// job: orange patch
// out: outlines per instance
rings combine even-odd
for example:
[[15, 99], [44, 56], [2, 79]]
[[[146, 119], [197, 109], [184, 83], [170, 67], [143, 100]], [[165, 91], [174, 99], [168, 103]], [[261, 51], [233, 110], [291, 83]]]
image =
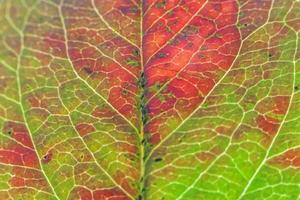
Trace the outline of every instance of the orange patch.
[[15, 140], [21, 143], [25, 146], [33, 149], [33, 145], [30, 137], [28, 132], [26, 128], [23, 124], [19, 124], [14, 122], [6, 122], [3, 129], [3, 133], [6, 133], [7, 135], [11, 135]]
[[203, 162], [211, 160], [214, 158], [213, 154], [208, 152], [201, 152], [196, 155], [197, 159]]
[[24, 187], [25, 186], [25, 182], [23, 178], [17, 177], [13, 177], [9, 182], [12, 187]]
[[265, 116], [259, 115], [256, 120], [257, 123], [259, 128], [261, 129], [269, 135], [275, 135], [278, 130], [279, 126], [279, 122], [276, 120], [272, 118]]
[[101, 189], [94, 191], [93, 194], [94, 199], [101, 200], [129, 200], [129, 197], [128, 197], [119, 190], [117, 189]]
[[289, 105], [290, 97], [284, 96], [277, 96], [279, 97], [275, 97], [275, 109], [274, 113], [279, 114], [285, 114], [287, 111]]
[[90, 133], [95, 131], [96, 129], [92, 125], [84, 123], [82, 123], [77, 125], [76, 124], [76, 129], [82, 137]]
[[284, 166], [290, 166], [299, 168], [300, 166], [300, 148], [296, 148], [298, 149], [293, 149], [288, 151], [283, 154], [276, 157], [269, 161], [270, 164], [278, 164]]
[[128, 176], [132, 177], [132, 175], [133, 171], [128, 172], [128, 174], [124, 174], [123, 172], [118, 170], [116, 173], [116, 177], [115, 178], [116, 180], [121, 186], [123, 188], [130, 193], [130, 194], [135, 195], [136, 193], [135, 189], [134, 189], [128, 180]]
[[74, 199], [86, 200], [90, 200], [93, 199], [92, 196], [92, 195], [91, 191], [85, 188], [81, 187], [76, 187], [72, 192], [71, 196], [73, 200]]

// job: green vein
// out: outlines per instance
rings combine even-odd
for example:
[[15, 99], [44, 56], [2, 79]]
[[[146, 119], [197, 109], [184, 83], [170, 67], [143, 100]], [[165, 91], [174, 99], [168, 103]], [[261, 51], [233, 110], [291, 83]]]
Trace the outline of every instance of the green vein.
[[104, 18], [101, 14], [97, 8], [95, 4], [95, 1], [93, 0], [91, 0], [92, 2], [93, 9], [97, 12], [96, 13], [103, 23], [114, 33], [129, 43], [135, 47], [139, 49], [141, 48], [139, 47], [134, 43], [128, 39], [112, 27], [109, 24]]
[[[137, 128], [133, 125], [131, 121], [129, 120], [122, 114], [113, 106], [100, 94], [91, 86], [90, 85], [87, 81], [82, 78], [74, 68], [74, 67], [69, 57], [70, 57], [68, 50], [68, 43], [67, 44], [68, 39], [66, 29], [67, 31], [64, 21], [63, 22], [63, 29], [65, 37], [66, 48], [67, 50], [66, 50], [68, 58], [67, 59], [70, 63], [74, 70], [73, 70], [77, 78], [81, 81], [90, 89], [99, 97], [108, 105], [119, 115], [131, 125], [134, 130], [135, 130], [137, 134], [138, 132]], [[61, 7], [60, 10], [60, 14], [62, 18], [63, 19], [64, 19], [62, 14]]]
[[[80, 80], [90, 89], [106, 103], [116, 112], [121, 116], [138, 132], [135, 126], [126, 118], [120, 113], [109, 103], [108, 103], [106, 99], [99, 94], [83, 79], [79, 76], [75, 69], [74, 68], [74, 72], [79, 80]], [[85, 146], [89, 151], [99, 167], [117, 187], [121, 189], [129, 198], [134, 199], [128, 192], [113, 179], [110, 175], [97, 161], [94, 155], [87, 146], [86, 144], [81, 137], [80, 137], [82, 141]], [[64, 2], [64, 0], [62, 0], [60, 5], [59, 6], [59, 13], [61, 22], [63, 27], [65, 43], [66, 47], [67, 55], [69, 63], [73, 66], [72, 62], [69, 60], [68, 45], [68, 38], [66, 30], [67, 30], [66, 27], [62, 11], [62, 5]], [[72, 119], [70, 119], [73, 128], [75, 127], [72, 121]], [[79, 134], [77, 131], [76, 132]]]
[[[37, 149], [33, 139], [32, 136], [32, 134], [28, 126], [27, 117], [26, 119], [24, 108], [22, 102], [22, 96], [20, 76], [21, 56], [23, 52], [24, 48], [24, 35], [22, 31], [25, 31], [23, 30], [19, 30], [12, 21], [8, 14], [7, 15], [8, 11], [9, 10], [6, 10], [6, 16], [7, 20], [13, 29], [20, 35], [21, 39], [21, 49], [19, 54], [17, 57], [17, 62], [16, 75], [18, 91], [19, 99], [20, 102], [19, 103], [21, 109], [22, 117], [23, 117], [25, 126], [28, 131], [30, 139], [31, 140], [35, 150]], [[37, 158], [38, 156], [38, 161], [41, 168], [41, 171], [50, 187], [52, 191], [55, 198], [59, 200], [59, 198], [57, 194], [48, 177], [44, 171], [43, 166], [41, 163], [41, 159], [38, 153], [36, 152]], [[29, 23], [28, 22], [28, 18], [30, 14], [37, 4], [34, 4], [31, 9], [27, 13], [25, 22]], [[7, 8], [8, 9], [10, 4], [9, 5], [8, 3]]]
[[[186, 118], [171, 132], [154, 147], [149, 154], [149, 155], [147, 159], [148, 160], [155, 150], [162, 144], [171, 137], [172, 133], [173, 134], [187, 121], [201, 108], [207, 99], [213, 92], [218, 85], [222, 82], [230, 71], [238, 57], [238, 56], [236, 56], [235, 60], [233, 61], [231, 66], [230, 67], [217, 83], [215, 85], [211, 90], [205, 97], [200, 105]], [[239, 56], [239, 52], [240, 52], [244, 41], [246, 40], [260, 29], [258, 28], [250, 34], [245, 38], [243, 40], [240, 46], [240, 48], [237, 55]], [[267, 22], [260, 26], [260, 28], [266, 25], [267, 23]]]
[[[177, 200], [181, 199], [188, 190], [195, 186], [196, 183], [201, 179], [203, 175], [211, 169], [214, 165], [222, 156], [226, 154], [230, 146], [234, 133], [238, 130], [239, 126], [239, 124], [233, 131], [233, 133], [227, 146], [223, 152], [212, 162], [209, 165], [204, 171], [199, 174], [199, 175], [191, 185], [177, 198]], [[245, 38], [243, 40], [240, 46], [240, 48], [237, 55], [239, 54], [242, 48], [244, 41], [245, 41], [259, 30], [267, 24], [268, 24], [272, 8], [273, 7], [272, 4], [270, 9], [269, 12], [268, 17], [265, 23], [258, 28], [250, 34]], [[224, 79], [229, 72], [234, 64], [238, 56], [236, 56], [235, 60], [233, 61], [232, 65], [229, 70], [225, 73], [221, 80], [215, 85], [217, 85]], [[244, 112], [241, 121], [242, 122], [245, 116]], [[203, 105], [199, 105], [201, 106], [195, 110], [197, 110]], [[217, 87], [215, 87], [211, 90], [213, 90]], [[205, 98], [203, 102], [205, 102], [206, 98]], [[207, 98], [210, 94], [210, 93], [207, 96]], [[273, 3], [273, 1], [271, 2]]]
[[[230, 67], [227, 71], [207, 95], [199, 106], [184, 120], [166, 137], [162, 140], [161, 140], [159, 144], [152, 149], [147, 158], [147, 160], [148, 162], [151, 156], [155, 151], [157, 149], [166, 141], [187, 121], [200, 109], [208, 97], [212, 94], [215, 89], [223, 80], [231, 70], [231, 69], [234, 65], [234, 64], [238, 57], [236, 56], [235, 60], [233, 61], [231, 66]], [[220, 155], [206, 168], [204, 172], [200, 173], [199, 175], [192, 184], [192, 185], [182, 192], [182, 194], [178, 197], [176, 198], [178, 199], [182, 198], [185, 193], [189, 190], [189, 188], [193, 187], [196, 183], [201, 178], [204, 173], [208, 171], [221, 156], [225, 154], [227, 150], [230, 145], [228, 145], [221, 155]], [[243, 40], [240, 46], [237, 56], [238, 54], [239, 56], [239, 51], [240, 52], [244, 42], [245, 41], [255, 33], [262, 27], [266, 25], [268, 23], [270, 14], [271, 12], [271, 6], [269, 13], [268, 18], [265, 23], [258, 28], [250, 34], [245, 38]]]
[[240, 195], [237, 199], [238, 200], [242, 199], [244, 195], [245, 195], [252, 183], [255, 178], [260, 171], [263, 166], [267, 160], [270, 154], [270, 152], [276, 140], [279, 135], [282, 128], [285, 122], [289, 112], [291, 108], [291, 106], [295, 93], [293, 90], [293, 89], [295, 85], [295, 81], [296, 77], [295, 78], [296, 70], [296, 58], [298, 43], [299, 37], [297, 33], [296, 35], [296, 47], [294, 55], [294, 62], [293, 75], [294, 73], [293, 80], [292, 91], [293, 91], [291, 96], [288, 108], [284, 117], [278, 129], [277, 133], [273, 138], [270, 145], [267, 150], [265, 155], [262, 161], [252, 176], [249, 180], [246, 186]]
[[[145, 107], [145, 91], [146, 93], [145, 86], [144, 68], [143, 55], [143, 48], [141, 48], [141, 54], [140, 52], [141, 60], [141, 72], [139, 84], [139, 87], [141, 91], [140, 94], [140, 107], [139, 109], [141, 117], [140, 118], [140, 131], [141, 129], [140, 138], [141, 138], [139, 142], [140, 150], [140, 178], [139, 191], [138, 198], [144, 199], [145, 179], [145, 175], [146, 167], [145, 158], [147, 141], [145, 137], [144, 128], [144, 126], [146, 122], [146, 113], [144, 112], [146, 108]], [[140, 21], [141, 19], [140, 26], [140, 44], [144, 43], [143, 42], [143, 1], [141, 0], [140, 5], [140, 10], [141, 8], [140, 15]]]

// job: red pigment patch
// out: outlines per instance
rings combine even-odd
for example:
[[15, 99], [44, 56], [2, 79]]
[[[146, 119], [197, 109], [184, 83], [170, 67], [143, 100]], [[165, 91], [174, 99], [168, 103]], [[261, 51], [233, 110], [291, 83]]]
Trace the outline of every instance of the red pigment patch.
[[239, 24], [241, 31], [242, 37], [245, 38], [263, 24], [265, 23], [268, 18], [268, 14], [271, 7], [272, 0], [259, 0], [261, 1], [253, 0], [249, 0], [241, 7], [240, 11], [239, 20]]
[[136, 122], [139, 120], [135, 118], [136, 112], [136, 108], [132, 105], [136, 105], [135, 98], [130, 95], [127, 94], [129, 94], [128, 90], [125, 96], [124, 92], [124, 88], [120, 87], [115, 87], [111, 89], [109, 95], [108, 100], [119, 112], [132, 119]]
[[290, 97], [284, 96], [279, 96], [275, 97], [275, 108], [274, 113], [279, 114], [285, 114], [287, 111], [290, 101]]
[[[95, 5], [97, 9], [99, 9], [100, 14], [101, 13], [105, 13], [103, 16], [108, 23], [110, 24], [114, 24], [114, 26], [117, 30], [119, 32], [127, 38], [135, 43], [139, 43], [140, 35], [140, 29], [139, 31], [140, 23], [140, 14], [141, 10], [138, 5], [141, 3], [134, 3], [135, 1], [114, 0], [113, 2], [109, 0], [95, 0]], [[98, 18], [96, 18], [95, 20], [96, 22]], [[89, 17], [91, 16], [90, 14]]]
[[[80, 41], [92, 44], [97, 47], [110, 56], [113, 54], [114, 59], [118, 62], [124, 67], [137, 76], [138, 76], [140, 69], [137, 65], [134, 67], [128, 64], [128, 60], [133, 60], [139, 62], [140, 60], [140, 54], [139, 50], [135, 47], [128, 45], [128, 43], [124, 41], [119, 38], [104, 38], [106, 37], [110, 37], [110, 35], [103, 35], [103, 31], [99, 31], [78, 28], [69, 31], [69, 41]], [[97, 49], [92, 48], [88, 45], [82, 45], [81, 49], [78, 45], [74, 45], [77, 43], [70, 43], [77, 47], [69, 49], [69, 53], [72, 60], [75, 61], [80, 59], [89, 58], [93, 58], [97, 53]], [[94, 66], [95, 60], [97, 59], [89, 59], [90, 62], [88, 66]]]
[[37, 98], [34, 96], [29, 96], [28, 99], [29, 104], [30, 102], [31, 107], [41, 107], [41, 101]]
[[135, 77], [121, 66], [117, 63], [110, 59], [104, 56], [96, 50], [91, 48], [87, 52], [87, 50], [84, 51], [85, 48], [74, 42], [71, 42], [70, 46], [72, 46], [71, 51], [71, 58], [74, 66], [77, 71], [81, 72], [80, 76], [85, 79], [89, 79], [90, 82], [97, 83], [91, 85], [98, 85], [94, 89], [105, 97], [110, 104], [117, 110], [129, 119], [135, 124], [138, 123], [137, 114], [137, 107], [133, 105], [137, 105], [137, 99], [135, 95], [138, 91], [136, 83], [137, 81]]
[[123, 188], [127, 191], [134, 196], [136, 195], [136, 191], [130, 184], [128, 180], [128, 176], [132, 177], [132, 173], [133, 171], [127, 173], [129, 174], [124, 174], [122, 171], [118, 170], [116, 173], [115, 179], [121, 186]]
[[[89, 9], [83, 9], [82, 1], [70, 1], [68, 6], [64, 7], [65, 23], [67, 24], [68, 44], [68, 51], [73, 65], [76, 71], [78, 71], [80, 76], [84, 79], [116, 109], [134, 124], [138, 124], [137, 113], [137, 98], [138, 94], [137, 79], [139, 75], [141, 66], [140, 60], [140, 53], [136, 45], [131, 45], [137, 40], [137, 44], [140, 43], [140, 21], [136, 18], [140, 11], [131, 1], [118, 0], [113, 3], [109, 1], [95, 1], [96, 7], [85, 3], [84, 7], [90, 6], [94, 10], [98, 9], [100, 13], [106, 13], [103, 17], [109, 22], [114, 23], [114, 28], [118, 29], [118, 32], [122, 35], [132, 39], [130, 42], [115, 34], [109, 29], [104, 28], [91, 30], [91, 27], [103, 27], [103, 23], [99, 21], [99, 17], [95, 12], [92, 16]], [[124, 88], [126, 84], [131, 87]], [[76, 17], [80, 14], [81, 18]]]
[[93, 116], [99, 118], [99, 119], [104, 118], [110, 117], [114, 116], [114, 112], [110, 109], [106, 107], [97, 107], [92, 113]]
[[13, 49], [14, 49], [19, 55], [21, 47], [20, 37], [12, 36], [6, 36], [5, 39], [5, 41], [8, 45], [9, 46]]
[[48, 184], [44, 177], [44, 176], [37, 168], [37, 170], [20, 167], [13, 167], [12, 173], [13, 175], [9, 182], [10, 183], [12, 187], [26, 187], [24, 186], [35, 188], [42, 191], [51, 192], [51, 189], [50, 189]]
[[153, 134], [150, 139], [150, 143], [153, 144], [157, 144], [161, 141], [161, 137], [160, 134]]
[[81, 187], [77, 187], [73, 189], [70, 196], [71, 196], [71, 199], [89, 200], [90, 200], [94, 199], [92, 197], [92, 192], [89, 190], [85, 188]]
[[9, 183], [11, 186], [12, 187], [24, 187], [25, 185], [25, 180], [23, 178], [17, 177], [12, 177], [14, 178], [10, 179]]
[[198, 159], [203, 162], [209, 161], [216, 157], [216, 155], [218, 155], [222, 152], [224, 151], [218, 148], [219, 147], [214, 147], [214, 148], [208, 151], [200, 152], [196, 154], [197, 159]]
[[120, 146], [122, 152], [125, 151], [132, 154], [136, 154], [138, 150], [137, 146], [126, 143], [121, 143]]
[[143, 39], [144, 56], [144, 60], [148, 60], [151, 55], [165, 44], [179, 31], [180, 31], [197, 11], [199, 11], [205, 2], [204, 0], [198, 1], [200, 0], [194, 0], [190, 1], [179, 1], [179, 5], [172, 2], [165, 1], [167, 2], [165, 7], [158, 5], [150, 7], [148, 11], [143, 18], [144, 29], [143, 32], [145, 32]]
[[201, 152], [196, 154], [197, 159], [203, 162], [205, 162], [211, 160], [215, 157], [212, 153], [208, 152]]
[[263, 130], [266, 133], [271, 136], [272, 136], [277, 133], [279, 126], [279, 121], [270, 117], [259, 115], [256, 120], [257, 123], [259, 128]]
[[42, 66], [46, 66], [50, 64], [52, 60], [52, 57], [50, 55], [41, 53], [39, 52], [34, 52], [34, 54], [38, 60], [42, 65]]
[[30, 137], [26, 127], [22, 124], [20, 124], [13, 122], [6, 122], [2, 131], [2, 132], [7, 134], [13, 137], [14, 139], [22, 144], [27, 147], [33, 149], [33, 145]]
[[219, 126], [216, 128], [216, 132], [222, 135], [231, 135], [231, 134], [235, 127], [234, 128], [234, 124], [231, 124], [231, 126]]
[[130, 198], [125, 195], [125, 194], [118, 189], [116, 188], [112, 188], [114, 189], [107, 189], [97, 190], [93, 192], [93, 195], [94, 199], [101, 200], [130, 200]]
[[[60, 114], [60, 110], [58, 109], [57, 104], [59, 100], [57, 96], [57, 91], [53, 90], [48, 90], [50, 91], [41, 92], [43, 91], [38, 91], [27, 95], [26, 98], [26, 102], [28, 102], [29, 106], [33, 107], [31, 108], [42, 108], [53, 114]], [[38, 109], [34, 109], [36, 110]]]
[[46, 35], [45, 35], [43, 40], [45, 45], [44, 48], [47, 48], [48, 52], [50, 52], [54, 55], [59, 57], [66, 58], [66, 48], [65, 44], [64, 37], [63, 35], [59, 34], [52, 32], [54, 33], [49, 33]]
[[[149, 34], [144, 35], [144, 43], [146, 48], [153, 43], [154, 47], [149, 47], [149, 52], [144, 52], [144, 58], [152, 57], [145, 64], [145, 75], [147, 78], [147, 88], [154, 88], [145, 95], [150, 102], [146, 105], [148, 110], [149, 120], [145, 128], [153, 131], [151, 137], [156, 137], [152, 141], [156, 141], [165, 137], [169, 132], [166, 123], [168, 119], [184, 119], [195, 110], [220, 79], [225, 72], [230, 68], [240, 46], [240, 35], [236, 26], [238, 7], [236, 1], [208, 1], [198, 14], [186, 24], [184, 24], [179, 32], [172, 32], [175, 36], [171, 41], [169, 36], [162, 34], [157, 42], [152, 34], [159, 35], [167, 26], [153, 28], [149, 28]], [[162, 90], [154, 89], [156, 85], [163, 86]], [[155, 49], [159, 50], [154, 54]], [[165, 46], [161, 46], [167, 42]]]
[[275, 97], [270, 97], [259, 103], [258, 104], [256, 108], [257, 111], [264, 114], [270, 112], [275, 113], [273, 114], [283, 115], [286, 113], [290, 102], [290, 97], [286, 96], [277, 96]]
[[12, 164], [23, 165], [21, 156], [15, 152], [7, 150], [2, 150], [1, 148], [0, 153], [0, 162], [3, 163]]
[[2, 163], [6, 163], [14, 165], [29, 166], [27, 167], [37, 168], [39, 167], [39, 163], [37, 157], [37, 156], [34, 150], [16, 143], [12, 142], [5, 146], [5, 150], [4, 147], [1, 149], [0, 150], [0, 162]]
[[299, 11], [300, 12], [299, 6], [299, 2], [297, 7], [296, 4], [291, 11], [289, 13], [287, 17], [287, 24], [293, 28], [294, 30], [299, 31], [300, 29]]
[[299, 168], [300, 168], [300, 148], [296, 148], [288, 151], [268, 161], [268, 163], [278, 165], [289, 167], [288, 166]]
[[89, 124], [83, 123], [79, 123], [81, 124], [76, 125], [76, 129], [82, 137], [90, 133], [95, 131], [96, 130], [95, 127]]

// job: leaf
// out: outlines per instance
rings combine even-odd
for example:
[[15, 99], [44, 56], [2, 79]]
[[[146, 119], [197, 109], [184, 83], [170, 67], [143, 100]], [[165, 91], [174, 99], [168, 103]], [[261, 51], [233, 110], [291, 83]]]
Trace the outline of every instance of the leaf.
[[300, 139], [299, 135], [300, 89], [300, 2], [296, 0], [225, 0], [141, 0], [2, 0], [0, 4], [0, 195], [0, 199], [22, 199], [61, 200], [68, 199], [163, 200], [226, 199], [230, 200], [265, 199], [298, 199], [300, 195], [299, 187], [300, 177]]

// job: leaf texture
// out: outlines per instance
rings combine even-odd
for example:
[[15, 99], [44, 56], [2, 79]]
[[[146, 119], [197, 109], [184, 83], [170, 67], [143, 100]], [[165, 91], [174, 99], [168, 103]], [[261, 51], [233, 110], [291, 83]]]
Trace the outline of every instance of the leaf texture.
[[100, 200], [255, 200], [291, 200], [300, 199], [300, 26], [300, 1], [296, 0], [13, 0], [1, 0], [0, 8], [0, 199], [14, 199], [63, 200], [67, 199]]

